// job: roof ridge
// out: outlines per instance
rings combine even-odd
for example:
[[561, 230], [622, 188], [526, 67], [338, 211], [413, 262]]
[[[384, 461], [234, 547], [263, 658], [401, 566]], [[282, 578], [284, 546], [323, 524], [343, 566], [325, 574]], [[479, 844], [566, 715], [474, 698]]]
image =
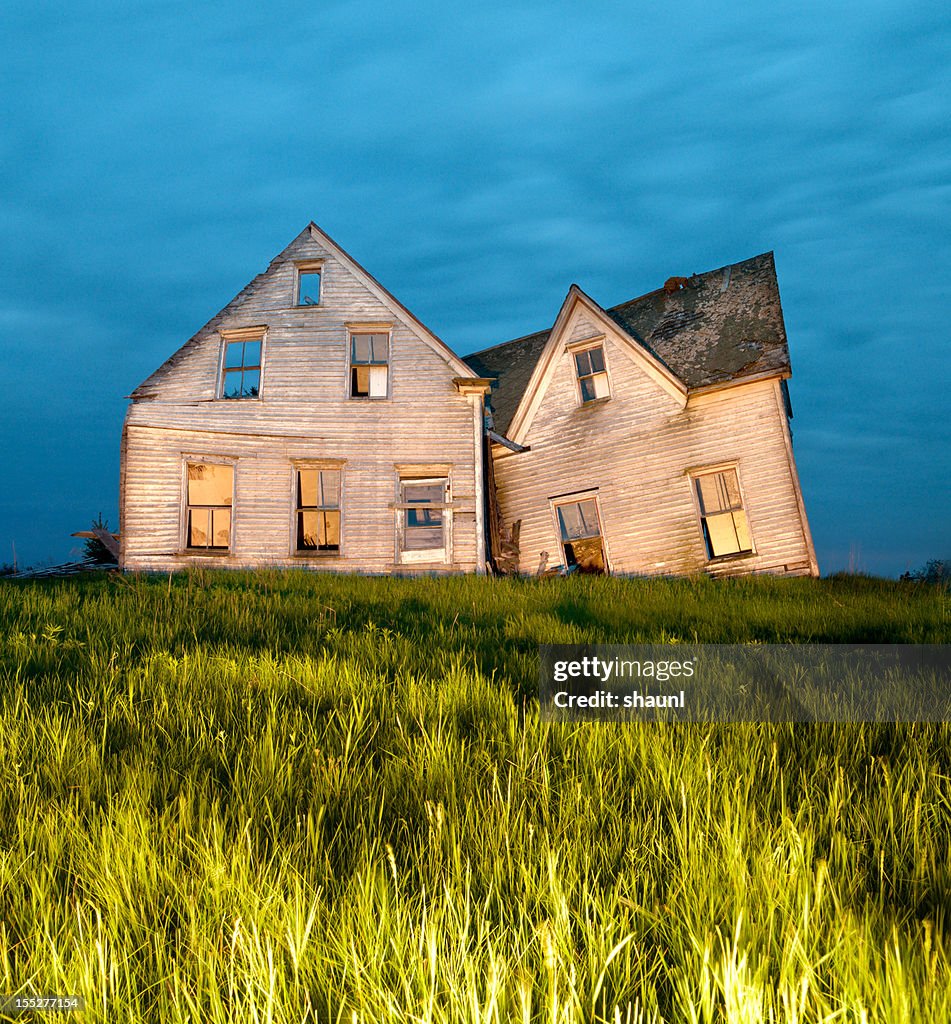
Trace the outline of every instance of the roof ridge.
[[[595, 303], [608, 314], [665, 292], [663, 286], [608, 307], [603, 307], [578, 285], [573, 282], [569, 287], [567, 295], [574, 288], [581, 292]], [[528, 333], [506, 341], [467, 354], [461, 357], [465, 360], [515, 344], [524, 342], [550, 332], [552, 327]], [[761, 259], [767, 256], [774, 260], [774, 250], [767, 250], [761, 253], [690, 276], [705, 278], [724, 272], [727, 268], [733, 269]]]

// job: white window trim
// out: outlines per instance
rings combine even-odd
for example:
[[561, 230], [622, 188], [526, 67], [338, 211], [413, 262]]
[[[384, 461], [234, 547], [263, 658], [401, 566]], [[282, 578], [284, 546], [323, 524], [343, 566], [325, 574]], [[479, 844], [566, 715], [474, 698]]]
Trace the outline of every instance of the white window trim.
[[[325, 272], [325, 266], [322, 260], [298, 262], [295, 266], [293, 302], [293, 309], [320, 309], [324, 304]], [[313, 304], [301, 303], [300, 298], [301, 276], [310, 273], [320, 273], [320, 292], [317, 303]]]
[[[343, 557], [345, 548], [345, 522], [343, 513], [345, 508], [345, 477], [344, 469], [347, 459], [304, 459], [291, 461], [290, 488], [289, 553], [291, 557], [299, 559], [312, 559], [321, 561]], [[297, 475], [299, 470], [337, 470], [340, 474], [339, 490], [340, 532], [339, 547], [337, 551], [323, 551], [297, 548]]]
[[[714, 564], [731, 560], [749, 558], [757, 554], [754, 532], [741, 473], [739, 460], [735, 460], [706, 466], [693, 467], [685, 471], [692, 496], [696, 522], [700, 535], [701, 546], [707, 563]], [[742, 551], [716, 555], [710, 555], [703, 527], [705, 518], [701, 504], [696, 481], [698, 477], [719, 473], [730, 469], [735, 472], [741, 499], [741, 507], [746, 519], [747, 529], [750, 539], [750, 548]]]
[[[390, 400], [392, 392], [393, 355], [393, 322], [349, 322], [345, 324], [347, 331], [346, 375], [345, 390], [348, 400], [360, 402], [366, 401], [373, 402]], [[387, 336], [387, 387], [385, 395], [375, 396], [361, 396], [352, 394], [352, 370], [353, 336], [361, 334], [379, 334]]]
[[576, 504], [583, 501], [594, 500], [598, 519], [605, 575], [610, 575], [611, 559], [604, 527], [604, 520], [600, 501], [599, 488], [595, 487], [580, 491], [557, 495], [549, 498], [551, 520], [554, 532], [555, 542], [555, 547], [559, 554], [559, 560], [550, 564], [556, 565], [565, 563], [564, 543], [561, 534], [561, 529], [558, 514], [558, 508], [563, 505]]
[[[233, 555], [235, 548], [238, 471], [237, 471], [238, 457], [217, 455], [210, 456], [183, 452], [181, 466], [180, 541], [179, 554], [191, 557], [208, 557], [219, 558]], [[232, 470], [232, 497], [229, 544], [228, 549], [212, 548], [195, 548], [188, 545], [188, 465], [199, 463], [231, 466]]]
[[[400, 473], [397, 477], [397, 494], [395, 522], [396, 563], [401, 564], [450, 564], [453, 547], [452, 534], [452, 481], [449, 473], [436, 476], [425, 476], [407, 475]], [[443, 547], [418, 551], [404, 551], [403, 546], [405, 522], [405, 513], [408, 505], [403, 500], [403, 484], [418, 485], [444, 484], [445, 501], [439, 507], [443, 514], [442, 535]]]
[[[569, 356], [572, 375], [574, 379], [577, 399], [580, 407], [592, 406], [609, 400], [613, 393], [611, 381], [611, 373], [608, 359], [606, 339], [603, 335], [568, 344], [565, 349]], [[604, 372], [608, 394], [585, 401], [575, 359], [576, 355], [596, 348], [601, 348], [605, 368]]]
[[[249, 401], [260, 401], [264, 393], [267, 337], [268, 330], [266, 326], [255, 326], [255, 327], [219, 330], [221, 341], [218, 370], [218, 378], [215, 396], [217, 400], [231, 403]], [[243, 396], [239, 398], [224, 398], [225, 378], [225, 367], [228, 345], [234, 342], [246, 342], [249, 341], [260, 341], [261, 345], [258, 396]]]

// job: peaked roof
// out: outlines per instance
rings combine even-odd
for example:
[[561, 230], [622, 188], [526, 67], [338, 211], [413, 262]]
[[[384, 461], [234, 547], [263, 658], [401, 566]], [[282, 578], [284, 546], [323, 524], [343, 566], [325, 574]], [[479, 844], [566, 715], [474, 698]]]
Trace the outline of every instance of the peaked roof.
[[270, 262], [267, 269], [253, 278], [228, 304], [217, 313], [127, 396], [133, 400], [148, 395], [151, 386], [164, 372], [178, 364], [187, 353], [200, 344], [207, 334], [239, 309], [257, 290], [272, 270], [288, 260], [294, 260], [293, 253], [303, 238], [313, 239], [337, 257], [385, 305], [389, 306], [395, 315], [400, 316], [435, 350], [445, 358], [450, 367], [463, 376], [469, 371], [466, 363], [383, 286], [359, 263], [311, 220], [306, 227], [276, 256]]
[[[606, 310], [607, 315], [627, 334], [662, 362], [692, 390], [729, 383], [754, 377], [790, 374], [788, 349], [772, 252], [692, 277], [671, 279], [671, 291], [664, 287]], [[464, 359], [480, 377], [497, 378], [490, 394], [496, 432], [505, 434], [520, 403], [533, 372], [551, 334], [549, 329], [474, 353]]]

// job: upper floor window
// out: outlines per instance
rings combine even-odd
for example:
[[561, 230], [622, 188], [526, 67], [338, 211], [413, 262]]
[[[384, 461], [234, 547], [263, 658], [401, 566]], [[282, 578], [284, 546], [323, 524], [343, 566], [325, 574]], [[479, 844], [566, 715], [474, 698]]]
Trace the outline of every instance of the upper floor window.
[[752, 552], [752, 542], [735, 467], [703, 474], [693, 477], [700, 509], [701, 525], [709, 559]]
[[227, 464], [200, 462], [187, 462], [186, 502], [186, 547], [190, 549], [217, 550], [229, 550], [231, 543], [234, 467]]
[[384, 333], [351, 333], [350, 338], [350, 397], [355, 398], [384, 398], [388, 395], [389, 334]]
[[297, 276], [296, 306], [315, 306], [320, 304], [321, 298], [321, 289], [322, 267], [318, 265], [303, 265], [298, 267]]
[[575, 367], [581, 394], [581, 399], [583, 403], [609, 397], [608, 376], [606, 370], [603, 347], [599, 345], [574, 352]]
[[224, 349], [220, 387], [220, 397], [229, 399], [256, 398], [260, 395], [263, 353], [264, 328], [223, 331]]

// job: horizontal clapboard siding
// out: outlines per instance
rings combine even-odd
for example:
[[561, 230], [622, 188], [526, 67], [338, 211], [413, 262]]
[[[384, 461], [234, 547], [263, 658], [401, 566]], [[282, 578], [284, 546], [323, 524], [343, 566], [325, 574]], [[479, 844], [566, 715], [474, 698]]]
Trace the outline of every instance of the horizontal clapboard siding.
[[[457, 571], [480, 571], [481, 454], [475, 430], [482, 427], [479, 400], [458, 394], [452, 380], [460, 372], [396, 305], [382, 302], [336, 254], [305, 232], [260, 276], [141, 387], [127, 414], [123, 467], [122, 526], [123, 564], [128, 569], [167, 570], [190, 564], [296, 566], [343, 571], [389, 572], [408, 569], [397, 564], [398, 464], [448, 465], [452, 492], [450, 561], [430, 568]], [[234, 502], [231, 550], [225, 555], [184, 552], [185, 461], [189, 458], [234, 460]], [[295, 555], [294, 550], [294, 461], [343, 459], [340, 555]], [[390, 323], [389, 398], [373, 401], [348, 398], [349, 322]], [[223, 342], [221, 331], [266, 326], [260, 398], [217, 399]], [[323, 260], [320, 306], [294, 308], [298, 262]]]
[[[500, 508], [507, 526], [521, 519], [520, 569], [534, 573], [546, 551], [549, 565], [564, 560], [551, 509], [551, 497], [597, 489], [607, 555], [612, 573], [677, 574], [705, 571], [720, 575], [760, 572], [809, 573], [812, 569], [811, 554], [800, 512], [797, 484], [791, 467], [776, 380], [737, 385], [716, 394], [691, 396], [684, 408], [648, 377], [626, 346], [609, 337], [604, 340], [612, 398], [580, 406], [573, 360], [567, 351], [557, 359], [525, 440], [531, 451], [514, 454], [496, 445], [495, 468]], [[722, 561], [708, 560], [689, 471], [727, 463], [736, 464], [755, 550], [753, 555]], [[568, 338], [575, 340], [591, 332], [591, 324], [569, 325]]]

